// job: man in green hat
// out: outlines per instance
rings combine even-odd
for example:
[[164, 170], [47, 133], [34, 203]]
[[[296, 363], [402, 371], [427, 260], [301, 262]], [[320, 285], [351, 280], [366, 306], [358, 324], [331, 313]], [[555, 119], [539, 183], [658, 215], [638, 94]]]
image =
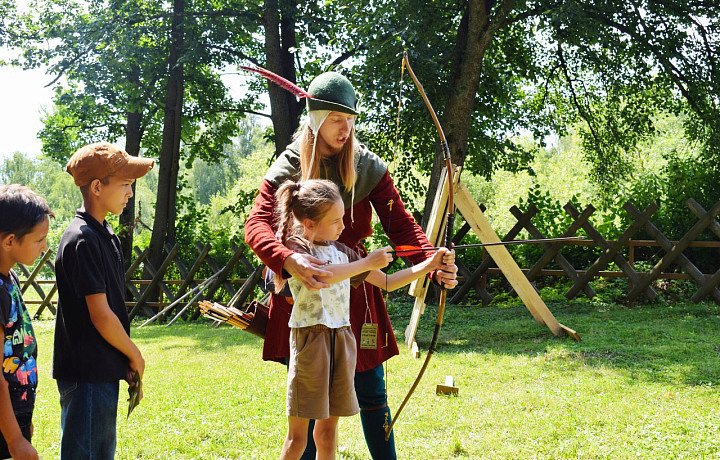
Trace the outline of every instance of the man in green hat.
[[[307, 117], [295, 136], [293, 141], [271, 166], [260, 187], [255, 204], [245, 226], [245, 240], [264, 263], [274, 272], [300, 279], [309, 289], [321, 289], [328, 286], [322, 279], [330, 274], [322, 268], [325, 262], [306, 255], [295, 253], [276, 240], [274, 226], [275, 192], [283, 182], [323, 178], [335, 182], [340, 189], [345, 208], [344, 222], [345, 228], [338, 241], [355, 250], [362, 256], [368, 254], [362, 241], [372, 234], [373, 208], [391, 241], [396, 245], [432, 247], [419, 226], [406, 210], [392, 181], [385, 163], [356, 139], [354, 126], [358, 113], [358, 98], [350, 81], [337, 72], [325, 72], [314, 79], [308, 88]], [[384, 426], [392, 421], [388, 406], [382, 363], [399, 352], [381, 290], [368, 283], [363, 284], [351, 290], [351, 327], [358, 343], [355, 387], [361, 411], [361, 420], [367, 444], [373, 459], [396, 459], [393, 435], [386, 442]], [[288, 322], [292, 306], [286, 297], [273, 294], [270, 301], [270, 314], [263, 350], [263, 359], [286, 363], [289, 356], [289, 333]], [[431, 274], [433, 281], [452, 289], [457, 285], [455, 264]], [[432, 253], [428, 252], [408, 257], [416, 264], [430, 257]], [[312, 436], [308, 436], [308, 447], [303, 458], [314, 458]], [[375, 340], [361, 342], [361, 336], [373, 336]], [[390, 221], [393, 228], [386, 228]]]

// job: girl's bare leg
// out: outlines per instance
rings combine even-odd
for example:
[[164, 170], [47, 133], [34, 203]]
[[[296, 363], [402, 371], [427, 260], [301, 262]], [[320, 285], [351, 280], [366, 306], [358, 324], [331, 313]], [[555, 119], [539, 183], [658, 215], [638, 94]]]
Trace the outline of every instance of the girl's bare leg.
[[300, 459], [305, 449], [307, 441], [307, 434], [309, 419], [292, 416], [288, 416], [288, 431], [283, 446], [280, 458], [282, 460], [295, 460]]
[[321, 420], [316, 420], [315, 427], [313, 435], [317, 449], [317, 460], [335, 460], [336, 444], [337, 426], [339, 418], [336, 416], [332, 416], [327, 419]]

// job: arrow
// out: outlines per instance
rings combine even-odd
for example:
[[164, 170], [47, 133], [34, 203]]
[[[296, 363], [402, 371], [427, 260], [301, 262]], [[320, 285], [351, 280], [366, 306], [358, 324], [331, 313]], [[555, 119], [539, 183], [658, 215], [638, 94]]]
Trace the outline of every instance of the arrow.
[[[475, 247], [483, 247], [503, 245], [508, 245], [532, 243], [575, 241], [589, 241], [577, 236], [575, 237], [568, 237], [550, 238], [538, 239], [518, 240], [502, 241], [498, 242], [458, 245], [454, 245], [451, 249], [461, 249]], [[426, 248], [408, 245], [398, 245], [395, 250], [388, 252], [404, 256], [414, 255], [421, 252], [434, 251], [441, 249], [440, 247], [434, 247]]]

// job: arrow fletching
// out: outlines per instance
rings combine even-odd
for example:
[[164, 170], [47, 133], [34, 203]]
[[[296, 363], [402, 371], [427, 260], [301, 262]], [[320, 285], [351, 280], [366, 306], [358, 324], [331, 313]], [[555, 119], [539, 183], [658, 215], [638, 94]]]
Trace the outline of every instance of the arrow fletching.
[[407, 245], [397, 245], [394, 251], [390, 252], [401, 256], [406, 257], [414, 255], [419, 254], [426, 251], [436, 251], [438, 248], [422, 248], [417, 246]]
[[266, 69], [244, 66], [240, 66], [241, 69], [248, 71], [257, 73], [300, 98], [308, 98], [312, 99], [312, 97], [309, 93], [288, 80]]

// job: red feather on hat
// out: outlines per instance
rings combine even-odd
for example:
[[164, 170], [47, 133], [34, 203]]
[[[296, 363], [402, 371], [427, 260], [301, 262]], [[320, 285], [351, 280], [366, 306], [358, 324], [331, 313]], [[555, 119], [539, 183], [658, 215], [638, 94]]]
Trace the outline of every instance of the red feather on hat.
[[309, 93], [288, 80], [266, 69], [243, 66], [240, 66], [240, 68], [248, 71], [255, 72], [270, 80], [300, 98], [314, 98]]

